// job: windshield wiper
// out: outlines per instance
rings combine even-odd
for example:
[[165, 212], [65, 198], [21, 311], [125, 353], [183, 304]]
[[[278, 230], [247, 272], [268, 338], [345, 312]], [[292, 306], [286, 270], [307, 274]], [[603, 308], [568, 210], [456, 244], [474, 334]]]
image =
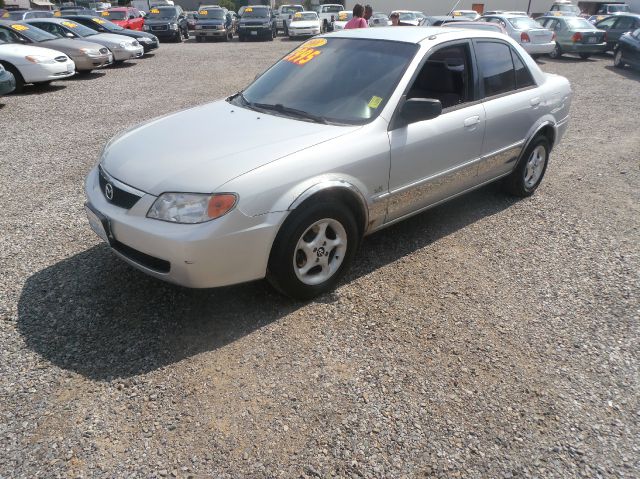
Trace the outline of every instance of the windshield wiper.
[[[318, 123], [328, 124], [326, 118], [301, 110], [293, 108], [287, 107], [281, 104], [275, 104], [253, 103], [248, 102], [249, 105], [255, 107], [265, 110], [271, 110], [286, 114], [294, 115], [295, 116], [308, 119]], [[246, 101], [243, 95], [242, 98]]]

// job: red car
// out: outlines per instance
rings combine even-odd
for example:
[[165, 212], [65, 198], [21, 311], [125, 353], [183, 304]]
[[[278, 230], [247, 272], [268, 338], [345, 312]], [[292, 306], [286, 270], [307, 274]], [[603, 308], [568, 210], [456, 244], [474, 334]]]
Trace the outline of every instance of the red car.
[[115, 7], [101, 12], [100, 15], [104, 18], [126, 29], [142, 31], [144, 24], [144, 19], [141, 14], [137, 9], [129, 7]]

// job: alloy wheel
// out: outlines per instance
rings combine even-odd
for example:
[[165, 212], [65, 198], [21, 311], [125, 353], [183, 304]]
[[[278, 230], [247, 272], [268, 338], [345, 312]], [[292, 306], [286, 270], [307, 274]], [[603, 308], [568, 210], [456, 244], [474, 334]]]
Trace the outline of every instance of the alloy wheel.
[[317, 221], [307, 228], [298, 240], [293, 257], [293, 265], [296, 276], [303, 283], [309, 285], [318, 285], [330, 279], [338, 270], [343, 262], [347, 247], [347, 233], [341, 223], [334, 219], [326, 218]]

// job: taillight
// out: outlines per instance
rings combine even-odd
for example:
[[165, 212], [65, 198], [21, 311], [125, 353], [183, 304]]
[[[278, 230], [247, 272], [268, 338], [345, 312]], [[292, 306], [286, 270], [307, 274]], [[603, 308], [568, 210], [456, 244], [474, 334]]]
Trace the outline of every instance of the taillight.
[[531, 41], [529, 36], [527, 32], [522, 32], [521, 35], [521, 42], [523, 43], [527, 43]]
[[581, 42], [583, 38], [582, 34], [579, 32], [577, 32], [572, 36], [572, 40], [574, 43]]

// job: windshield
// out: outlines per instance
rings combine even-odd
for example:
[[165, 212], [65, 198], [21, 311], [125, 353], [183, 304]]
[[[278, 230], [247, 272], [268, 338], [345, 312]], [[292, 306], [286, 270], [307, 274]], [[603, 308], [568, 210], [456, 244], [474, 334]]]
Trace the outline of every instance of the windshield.
[[567, 25], [570, 29], [588, 29], [592, 30], [596, 28], [589, 22], [586, 19], [578, 17], [574, 17], [572, 18], [567, 18], [565, 21]]
[[85, 37], [97, 34], [97, 31], [85, 26], [75, 22], [71, 21], [64, 21], [60, 24], [67, 28], [76, 34], [80, 36]]
[[536, 21], [529, 17], [513, 17], [508, 19], [509, 23], [517, 30], [538, 29], [543, 28]]
[[463, 28], [490, 31], [499, 32], [503, 33], [499, 25], [491, 23], [473, 23], [473, 24], [462, 22], [456, 23], [458, 22], [450, 22], [446, 23], [446, 27]]
[[340, 5], [334, 5], [330, 6], [323, 6], [321, 9], [321, 13], [337, 13], [339, 12], [344, 8]]
[[293, 18], [292, 21], [296, 22], [297, 21], [311, 21], [316, 20], [318, 19], [317, 14], [313, 13], [296, 13]]
[[[454, 16], [462, 16], [467, 18], [474, 19], [477, 17], [477, 13], [473, 12], [454, 12]], [[457, 13], [458, 15], [455, 14]]]
[[412, 21], [417, 20], [417, 16], [412, 12], [399, 12], [399, 20], [404, 21]]
[[201, 19], [207, 18], [208, 19], [217, 19], [219, 20], [224, 19], [225, 15], [223, 10], [221, 9], [210, 9], [208, 10], [200, 10], [198, 13], [198, 18]]
[[624, 4], [625, 5], [611, 5], [607, 6], [607, 10], [609, 13], [622, 12], [629, 12], [629, 8], [628, 5]]
[[150, 19], [164, 19], [169, 20], [177, 17], [177, 10], [173, 7], [155, 7], [150, 10], [148, 15]]
[[244, 12], [242, 16], [244, 18], [262, 18], [269, 17], [269, 10], [266, 8], [257, 8], [247, 7]]
[[[381, 40], [338, 38], [317, 38], [308, 41], [282, 59], [261, 76], [243, 92], [245, 98], [250, 104], [245, 106], [250, 108], [254, 103], [257, 109], [261, 109], [260, 104], [296, 110], [336, 123], [349, 124], [363, 124], [378, 116], [419, 47], [415, 44]], [[241, 97], [232, 101], [243, 106]], [[274, 108], [264, 110], [272, 113]]]
[[102, 18], [94, 17], [92, 17], [91, 20], [92, 22], [97, 24], [103, 27], [108, 30], [113, 31], [117, 31], [124, 30], [124, 28], [120, 26]]
[[38, 42], [56, 39], [57, 37], [51, 34], [32, 25], [18, 24], [13, 24], [9, 27], [16, 32], [20, 33], [31, 41]]
[[283, 6], [281, 10], [281, 13], [285, 14], [289, 14], [303, 11], [303, 8], [298, 6]]
[[127, 19], [127, 15], [125, 11], [104, 11], [100, 13], [102, 17], [112, 20], [123, 20]]
[[581, 14], [580, 10], [577, 6], [571, 5], [558, 5], [553, 8], [553, 10], [570, 13]]
[[12, 11], [8, 11], [4, 13], [3, 13], [1, 18], [3, 19], [18, 20], [22, 20], [25, 12], [23, 11], [16, 11], [10, 12]]

